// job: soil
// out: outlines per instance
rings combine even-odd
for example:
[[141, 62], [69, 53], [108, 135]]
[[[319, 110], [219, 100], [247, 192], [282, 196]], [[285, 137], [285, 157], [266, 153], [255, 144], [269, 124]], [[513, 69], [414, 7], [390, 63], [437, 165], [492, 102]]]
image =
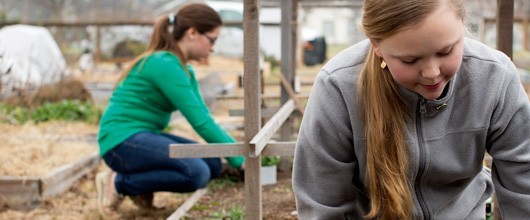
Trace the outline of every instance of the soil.
[[[100, 219], [97, 209], [96, 200], [96, 194], [94, 182], [96, 172], [109, 170], [101, 161], [100, 165], [92, 172], [88, 175], [82, 178], [68, 191], [57, 197], [40, 202], [37, 208], [28, 211], [8, 209], [4, 207], [0, 209], [0, 219]], [[209, 190], [192, 208], [183, 219], [230, 219], [230, 210], [234, 210], [234, 208], [241, 208], [241, 212], [244, 213], [244, 182], [238, 182], [224, 185], [219, 184], [219, 180], [213, 180], [209, 186]], [[278, 172], [278, 182], [273, 185], [262, 186], [263, 219], [296, 219], [294, 196], [291, 185], [291, 177], [290, 172]], [[146, 212], [138, 209], [127, 197], [119, 208], [120, 215], [117, 219], [165, 219], [178, 209], [192, 193], [179, 193], [159, 192], [155, 194], [154, 205], [161, 208], [154, 211]]]
[[[0, 166], [1, 175], [24, 176], [42, 176], [54, 168], [74, 160], [90, 153], [97, 149], [93, 140], [86, 141], [86, 137], [95, 137], [97, 130], [97, 126], [78, 122], [48, 122], [50, 123], [15, 125], [1, 125], [3, 132], [0, 137], [4, 144], [1, 148], [6, 158], [2, 157], [4, 162]], [[0, 205], [0, 219], [99, 219], [96, 203], [96, 194], [94, 182], [95, 176], [98, 172], [110, 170], [101, 160], [95, 170], [83, 177], [66, 192], [57, 197], [40, 201], [38, 206], [32, 210], [16, 210]], [[233, 211], [244, 213], [244, 183], [235, 176], [228, 174], [212, 181], [209, 185], [209, 191], [188, 212], [184, 219], [225, 219], [234, 216]], [[291, 172], [278, 172], [277, 184], [262, 186], [263, 219], [296, 219], [294, 196], [291, 185]], [[119, 209], [120, 217], [117, 219], [166, 219], [186, 201], [192, 194], [188, 193], [180, 193], [158, 192], [155, 196], [154, 205], [161, 208], [155, 211], [147, 212], [138, 209], [129, 199], [125, 199]], [[178, 126], [169, 132], [193, 138], [197, 138], [191, 127], [180, 121], [186, 119], [179, 119], [175, 121]], [[242, 131], [234, 131], [233, 134], [238, 138], [242, 137]]]
[[[227, 186], [219, 188], [214, 184], [209, 189], [209, 193], [204, 196], [197, 202], [195, 207], [190, 210], [186, 215], [186, 219], [202, 219], [206, 218], [210, 219], [218, 217], [219, 213], [228, 212], [239, 209], [244, 214], [244, 182], [238, 182], [233, 186]], [[262, 186], [262, 203], [263, 219], [297, 219], [294, 195], [291, 183], [291, 172], [278, 172], [278, 179], [276, 184]]]

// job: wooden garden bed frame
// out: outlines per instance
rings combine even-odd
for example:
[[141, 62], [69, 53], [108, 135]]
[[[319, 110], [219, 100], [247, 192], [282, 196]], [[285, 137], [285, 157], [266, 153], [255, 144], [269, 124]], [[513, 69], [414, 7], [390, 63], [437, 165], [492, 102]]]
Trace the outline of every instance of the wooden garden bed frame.
[[39, 200], [48, 199], [56, 196], [66, 191], [78, 180], [83, 176], [92, 171], [98, 164], [100, 160], [99, 154], [98, 152], [94, 152], [76, 161], [68, 163], [52, 170], [52, 171], [43, 177], [31, 176], [0, 176], [0, 204], [5, 205], [11, 208], [18, 209], [28, 210], [33, 208], [37, 205]]

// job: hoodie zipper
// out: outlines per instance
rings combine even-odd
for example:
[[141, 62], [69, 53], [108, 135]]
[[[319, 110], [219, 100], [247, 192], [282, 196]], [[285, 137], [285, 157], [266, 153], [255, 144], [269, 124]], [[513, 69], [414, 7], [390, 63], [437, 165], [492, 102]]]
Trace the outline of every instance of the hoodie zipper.
[[422, 194], [420, 187], [421, 177], [424, 175], [426, 163], [426, 153], [423, 144], [423, 139], [422, 124], [421, 120], [422, 118], [422, 114], [426, 113], [426, 108], [425, 99], [422, 97], [420, 97], [419, 102], [419, 107], [416, 116], [416, 126], [418, 138], [419, 157], [418, 168], [418, 174], [416, 177], [414, 186], [423, 215], [423, 219], [431, 219], [429, 213], [428, 209], [426, 205], [425, 200]]

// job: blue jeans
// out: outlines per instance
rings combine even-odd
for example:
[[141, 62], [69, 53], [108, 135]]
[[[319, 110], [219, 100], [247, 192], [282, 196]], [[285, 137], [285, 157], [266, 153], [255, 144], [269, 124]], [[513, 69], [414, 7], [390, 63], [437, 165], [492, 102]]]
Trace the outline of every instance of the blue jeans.
[[103, 158], [106, 164], [117, 173], [115, 184], [118, 193], [125, 195], [139, 195], [151, 193], [159, 191], [180, 192], [192, 192], [198, 189], [206, 186], [211, 179], [220, 176], [222, 166], [220, 158], [169, 158], [169, 145], [176, 143], [197, 143], [193, 141], [173, 135], [164, 133], [160, 134], [149, 132], [140, 132], [133, 135], [104, 155]]

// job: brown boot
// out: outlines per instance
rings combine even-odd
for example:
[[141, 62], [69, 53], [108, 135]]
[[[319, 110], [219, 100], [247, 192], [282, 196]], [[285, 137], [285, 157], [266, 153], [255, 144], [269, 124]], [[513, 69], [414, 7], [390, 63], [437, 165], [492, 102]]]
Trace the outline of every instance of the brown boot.
[[137, 207], [143, 210], [149, 210], [156, 209], [153, 205], [153, 201], [154, 197], [153, 193], [147, 193], [149, 194], [145, 194], [134, 196], [129, 196], [130, 198]]
[[116, 211], [123, 200], [123, 196], [119, 195], [116, 190], [115, 185], [116, 172], [101, 172], [96, 175], [96, 181], [95, 179], [96, 184], [97, 196], [97, 203], [99, 214], [104, 218], [114, 217], [118, 217], [120, 215]]

